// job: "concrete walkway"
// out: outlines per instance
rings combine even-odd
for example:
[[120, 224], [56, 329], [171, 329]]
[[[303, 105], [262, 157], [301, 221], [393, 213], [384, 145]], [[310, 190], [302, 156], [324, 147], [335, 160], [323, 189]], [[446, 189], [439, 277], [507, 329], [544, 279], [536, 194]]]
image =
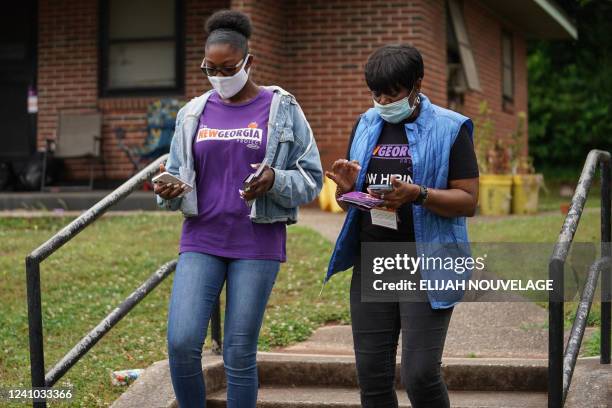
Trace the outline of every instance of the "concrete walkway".
[[[444, 355], [446, 357], [547, 358], [548, 338], [548, 312], [543, 308], [530, 302], [462, 302], [455, 307], [446, 341]], [[350, 326], [326, 326], [317, 330], [309, 340], [285, 348], [280, 350], [295, 353], [340, 354], [353, 354], [352, 336]], [[315, 229], [331, 242], [335, 241], [343, 222], [345, 213], [335, 214], [314, 209], [302, 209], [300, 215], [299, 224]], [[486, 222], [490, 220], [477, 217], [469, 222]], [[587, 328], [585, 339], [589, 339], [592, 329]]]

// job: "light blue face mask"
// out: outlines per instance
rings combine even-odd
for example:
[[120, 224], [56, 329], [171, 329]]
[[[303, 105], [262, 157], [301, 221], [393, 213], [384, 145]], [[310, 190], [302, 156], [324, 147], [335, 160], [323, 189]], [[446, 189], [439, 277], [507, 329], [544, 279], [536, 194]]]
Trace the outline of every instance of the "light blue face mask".
[[409, 100], [410, 95], [395, 102], [383, 105], [374, 100], [373, 99], [375, 108], [383, 120], [384, 120], [390, 123], [398, 123], [407, 118], [412, 114], [420, 102], [418, 94], [413, 105], [411, 107]]

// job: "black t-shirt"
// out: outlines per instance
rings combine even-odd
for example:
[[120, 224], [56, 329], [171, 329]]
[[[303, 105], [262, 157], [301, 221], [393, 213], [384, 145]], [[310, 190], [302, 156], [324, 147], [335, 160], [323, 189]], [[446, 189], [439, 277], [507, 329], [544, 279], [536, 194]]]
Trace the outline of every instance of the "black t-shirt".
[[[368, 166], [362, 191], [367, 192], [367, 187], [371, 184], [390, 184], [390, 177], [395, 174], [402, 181], [412, 183], [412, 162], [405, 127], [407, 120], [396, 124], [385, 122]], [[359, 211], [360, 237], [361, 242], [414, 242], [415, 238], [411, 203], [407, 203], [398, 208], [398, 229], [395, 230], [372, 224], [369, 212]], [[479, 176], [478, 168], [473, 144], [466, 127], [462, 126], [450, 152], [448, 180], [474, 178]], [[348, 147], [347, 159], [350, 159], [350, 149], [359, 119], [353, 128]]]

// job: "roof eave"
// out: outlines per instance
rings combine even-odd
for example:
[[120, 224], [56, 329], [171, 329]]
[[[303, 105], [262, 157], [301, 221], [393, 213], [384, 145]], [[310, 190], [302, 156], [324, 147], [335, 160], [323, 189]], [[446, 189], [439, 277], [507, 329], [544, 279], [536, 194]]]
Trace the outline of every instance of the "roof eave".
[[576, 27], [566, 14], [554, 3], [548, 0], [532, 0], [548, 14], [575, 40], [578, 38], [578, 32]]

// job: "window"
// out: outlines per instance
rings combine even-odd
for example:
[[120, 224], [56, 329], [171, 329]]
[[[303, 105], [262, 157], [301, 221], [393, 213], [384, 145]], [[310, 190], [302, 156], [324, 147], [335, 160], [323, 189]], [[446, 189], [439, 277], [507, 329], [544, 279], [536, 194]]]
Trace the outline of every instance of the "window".
[[183, 80], [181, 20], [181, 0], [104, 0], [101, 5], [101, 50], [100, 89], [102, 96], [125, 95], [138, 95], [172, 93], [182, 93]]
[[458, 55], [467, 86], [471, 90], [481, 91], [478, 74], [463, 15], [461, 4], [458, 0], [448, 0], [448, 7], [451, 31], [448, 35], [450, 38], [449, 46], [451, 49], [448, 56], [452, 58], [452, 53], [456, 52]]
[[501, 51], [502, 49], [502, 87], [503, 103], [513, 102], [514, 97], [514, 78], [513, 55], [513, 48], [512, 35], [509, 33], [504, 31], [502, 34]]

